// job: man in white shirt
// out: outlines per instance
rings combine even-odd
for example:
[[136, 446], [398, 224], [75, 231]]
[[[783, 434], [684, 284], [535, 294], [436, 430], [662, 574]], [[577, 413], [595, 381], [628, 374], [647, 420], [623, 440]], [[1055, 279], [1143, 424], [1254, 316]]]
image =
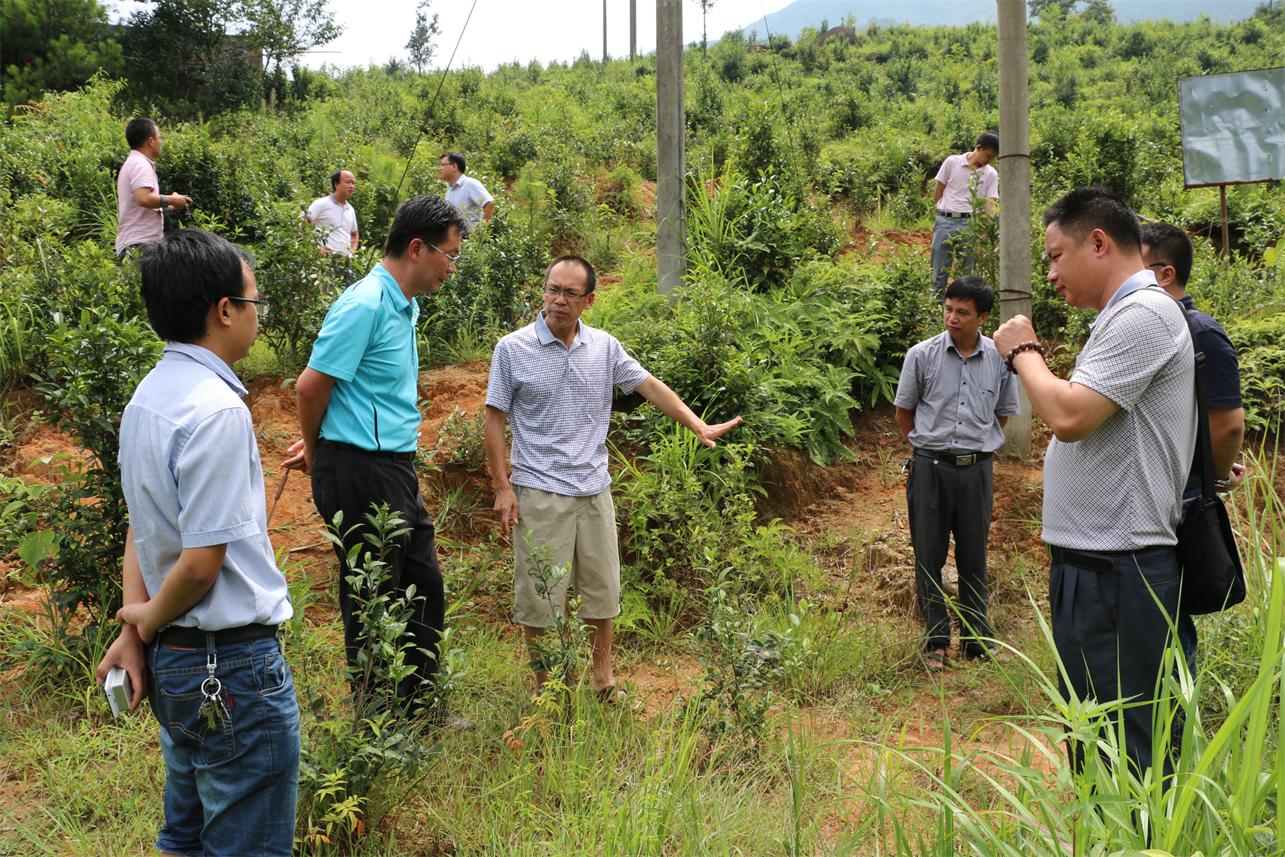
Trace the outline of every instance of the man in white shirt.
[[151, 118], [137, 117], [128, 122], [124, 133], [131, 150], [117, 176], [118, 213], [118, 227], [114, 250], [120, 259], [130, 248], [160, 241], [164, 233], [164, 211], [168, 208], [183, 210], [191, 206], [191, 198], [177, 193], [161, 194], [154, 162], [161, 154], [161, 140], [158, 127]]
[[973, 201], [981, 199], [986, 203], [986, 214], [994, 215], [998, 198], [998, 173], [990, 164], [999, 154], [999, 140], [996, 134], [987, 131], [979, 136], [971, 152], [949, 156], [943, 162], [936, 176], [934, 196], [936, 209], [931, 256], [933, 283], [936, 295], [944, 295], [947, 277], [953, 264], [959, 265], [956, 275], [975, 274], [971, 248], [961, 246], [955, 238], [956, 234], [966, 229], [975, 213]]
[[326, 255], [334, 253], [351, 258], [359, 243], [359, 232], [355, 210], [349, 201], [355, 191], [355, 176], [351, 171], [341, 169], [331, 175], [332, 194], [318, 198], [309, 207], [302, 219], [313, 224], [322, 240], [320, 247], [322, 253]]
[[465, 157], [456, 151], [442, 154], [439, 166], [439, 176], [448, 186], [443, 199], [460, 209], [469, 225], [469, 229], [465, 231], [465, 235], [483, 221], [489, 221], [494, 213], [494, 199], [480, 181], [465, 175], [466, 167]]

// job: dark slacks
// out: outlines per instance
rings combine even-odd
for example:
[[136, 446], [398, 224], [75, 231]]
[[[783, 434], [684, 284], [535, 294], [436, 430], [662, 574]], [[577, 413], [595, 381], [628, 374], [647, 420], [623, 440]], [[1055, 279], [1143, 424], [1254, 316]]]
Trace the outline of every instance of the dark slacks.
[[949, 541], [953, 532], [959, 584], [960, 637], [968, 653], [978, 654], [986, 649], [984, 639], [994, 636], [988, 618], [989, 594], [986, 569], [986, 555], [993, 504], [992, 463], [990, 458], [958, 468], [949, 458], [936, 459], [917, 452], [913, 458], [907, 484], [907, 498], [912, 545], [915, 557], [915, 573], [918, 605], [926, 625], [926, 650], [949, 647], [951, 633], [950, 614], [942, 584], [942, 569], [946, 561]]
[[443, 581], [436, 554], [433, 522], [426, 510], [410, 456], [363, 451], [353, 447], [322, 441], [315, 452], [311, 474], [314, 504], [328, 525], [339, 511], [343, 512], [344, 550], [336, 549], [340, 565], [339, 598], [348, 664], [355, 669], [362, 635], [349, 576], [347, 554], [355, 544], [369, 547], [365, 537], [371, 530], [365, 518], [376, 504], [386, 503], [400, 516], [408, 530], [396, 539], [386, 559], [390, 567], [385, 592], [401, 597], [413, 585], [416, 598], [406, 637], [413, 646], [405, 652], [406, 663], [415, 671], [397, 685], [396, 694], [410, 709], [436, 676], [439, 639], [444, 625], [445, 601]]
[[[1158, 680], [1178, 603], [1179, 571], [1174, 547], [1155, 547], [1131, 552], [1090, 554], [1087, 558], [1074, 561], [1052, 561], [1050, 577], [1050, 607], [1054, 640], [1071, 688], [1081, 699], [1092, 698], [1104, 702], [1120, 699], [1134, 699], [1123, 713], [1126, 754], [1138, 771], [1145, 771], [1152, 763], [1152, 738]], [[1070, 746], [1071, 761], [1078, 767], [1083, 761], [1083, 747]], [[1067, 690], [1066, 679], [1060, 679], [1064, 694]]]

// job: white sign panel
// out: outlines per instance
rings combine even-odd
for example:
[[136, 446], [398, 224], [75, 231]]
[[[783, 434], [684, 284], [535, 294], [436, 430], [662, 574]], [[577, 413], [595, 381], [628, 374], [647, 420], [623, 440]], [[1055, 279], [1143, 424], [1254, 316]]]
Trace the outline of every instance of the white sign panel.
[[1185, 181], [1187, 187], [1279, 180], [1285, 178], [1285, 67], [1184, 78], [1178, 81]]

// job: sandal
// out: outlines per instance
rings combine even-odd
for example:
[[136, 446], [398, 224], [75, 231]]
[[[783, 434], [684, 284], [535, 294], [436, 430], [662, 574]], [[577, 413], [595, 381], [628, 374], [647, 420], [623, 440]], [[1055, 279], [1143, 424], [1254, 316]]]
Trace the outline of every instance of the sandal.
[[932, 649], [922, 653], [921, 658], [927, 670], [931, 672], [944, 672], [947, 666], [947, 658], [946, 651], [942, 649]]

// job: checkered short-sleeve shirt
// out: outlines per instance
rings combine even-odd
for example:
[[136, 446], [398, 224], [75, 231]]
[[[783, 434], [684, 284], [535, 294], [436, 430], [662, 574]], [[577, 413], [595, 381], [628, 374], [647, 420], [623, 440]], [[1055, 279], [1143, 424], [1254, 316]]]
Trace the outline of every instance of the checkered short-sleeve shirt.
[[605, 440], [610, 422], [613, 386], [629, 394], [651, 376], [610, 333], [583, 324], [569, 349], [549, 329], [541, 316], [533, 323], [502, 338], [495, 347], [490, 369], [486, 405], [507, 413], [512, 432], [512, 484], [569, 496], [593, 496], [610, 486]]
[[1046, 455], [1042, 538], [1046, 543], [1072, 549], [1120, 551], [1175, 544], [1182, 492], [1194, 454], [1196, 419], [1194, 395], [1194, 351], [1181, 307], [1158, 287], [1141, 288], [1102, 311], [1078, 360], [1071, 381], [1088, 387], [1111, 399], [1120, 408], [1090, 436], [1076, 442], [1051, 441]]

